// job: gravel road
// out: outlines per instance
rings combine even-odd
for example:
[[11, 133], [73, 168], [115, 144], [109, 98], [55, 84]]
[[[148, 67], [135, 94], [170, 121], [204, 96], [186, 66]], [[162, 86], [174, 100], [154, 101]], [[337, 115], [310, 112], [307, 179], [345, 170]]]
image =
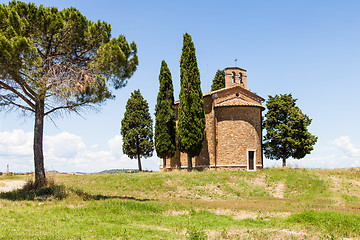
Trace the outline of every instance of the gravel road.
[[23, 187], [26, 183], [26, 181], [21, 180], [17, 180], [11, 181], [12, 180], [8, 181], [0, 181], [0, 192], [6, 192]]

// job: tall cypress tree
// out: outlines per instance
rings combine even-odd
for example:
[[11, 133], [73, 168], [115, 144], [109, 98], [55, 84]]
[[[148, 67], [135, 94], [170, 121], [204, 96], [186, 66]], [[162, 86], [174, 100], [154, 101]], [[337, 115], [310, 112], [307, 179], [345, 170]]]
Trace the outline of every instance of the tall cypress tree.
[[182, 53], [180, 63], [180, 77], [181, 87], [179, 99], [178, 120], [177, 137], [179, 150], [188, 154], [188, 170], [192, 169], [192, 157], [197, 156], [200, 154], [202, 147], [202, 143], [204, 139], [205, 119], [203, 97], [200, 85], [200, 74], [197, 66], [197, 62], [195, 54], [195, 49], [190, 34], [184, 33]]
[[165, 61], [163, 59], [161, 66], [159, 77], [159, 92], [157, 98], [157, 103], [155, 109], [155, 148], [158, 156], [163, 159], [163, 166], [166, 167], [166, 157], [170, 157], [174, 156], [176, 150], [175, 133], [176, 133], [175, 120], [174, 102], [173, 87], [171, 73]]
[[131, 95], [127, 102], [124, 117], [121, 123], [121, 133], [123, 140], [123, 152], [128, 155], [131, 159], [138, 158], [138, 163], [139, 171], [142, 171], [140, 156], [147, 158], [152, 156], [153, 150], [153, 137], [152, 120], [149, 111], [148, 103], [143, 97], [140, 92], [140, 90], [135, 90]]
[[225, 87], [225, 70], [220, 70], [221, 69], [217, 70], [217, 71], [213, 80], [212, 86], [211, 87], [211, 91], [213, 91], [221, 89]]

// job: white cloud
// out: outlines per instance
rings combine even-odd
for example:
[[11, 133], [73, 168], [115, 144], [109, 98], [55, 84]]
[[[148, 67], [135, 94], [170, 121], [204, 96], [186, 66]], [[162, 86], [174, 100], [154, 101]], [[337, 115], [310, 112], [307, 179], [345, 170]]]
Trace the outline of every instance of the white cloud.
[[360, 167], [360, 160], [356, 160], [358, 161], [353, 162], [351, 166], [352, 167]]
[[120, 135], [116, 135], [116, 136], [108, 141], [108, 145], [110, 149], [110, 150], [114, 156], [121, 157], [123, 154], [124, 156], [122, 149], [122, 136]]
[[10, 171], [14, 171], [25, 172], [33, 170], [33, 150], [32, 152], [33, 144], [33, 132], [26, 133], [22, 130], [14, 130], [10, 132], [4, 131], [6, 132], [0, 132], [0, 171], [6, 171], [8, 163], [10, 167]]
[[85, 151], [86, 147], [81, 137], [65, 132], [64, 132], [54, 136], [45, 136], [44, 143], [45, 147], [45, 151], [47, 154], [61, 158], [73, 158], [83, 151]]
[[[360, 167], [360, 161], [359, 157], [354, 156], [350, 156], [343, 154], [331, 154], [332, 152], [327, 149], [322, 151], [313, 153], [305, 156], [303, 159], [297, 159], [289, 158], [286, 162], [288, 167], [297, 168], [323, 168], [330, 169], [339, 168], [343, 168]], [[282, 160], [272, 160], [264, 158], [264, 168], [281, 167], [282, 165]]]
[[26, 133], [22, 130], [14, 130], [11, 132], [0, 132], [0, 156], [10, 156], [14, 155], [25, 156], [32, 155], [33, 138], [33, 134], [32, 132]]
[[339, 149], [343, 151], [347, 156], [352, 157], [359, 157], [360, 155], [360, 149], [355, 147], [351, 142], [349, 136], [342, 136], [337, 138], [331, 143], [335, 145], [336, 145]]
[[[96, 172], [108, 169], [124, 169], [126, 168], [137, 169], [137, 160], [128, 158], [122, 151], [122, 136], [116, 135], [107, 142], [107, 147], [100, 149], [99, 144], [95, 144], [88, 147], [81, 137], [67, 132], [63, 132], [53, 136], [44, 136], [44, 148], [45, 168], [48, 170], [57, 170], [63, 172]], [[22, 130], [14, 130], [11, 132], [0, 132], [0, 171], [5, 171], [6, 164], [10, 164], [10, 170], [20, 172], [33, 171], [33, 132], [26, 133]], [[142, 159], [143, 169], [154, 170], [159, 170], [159, 158], [155, 156], [148, 159]]]

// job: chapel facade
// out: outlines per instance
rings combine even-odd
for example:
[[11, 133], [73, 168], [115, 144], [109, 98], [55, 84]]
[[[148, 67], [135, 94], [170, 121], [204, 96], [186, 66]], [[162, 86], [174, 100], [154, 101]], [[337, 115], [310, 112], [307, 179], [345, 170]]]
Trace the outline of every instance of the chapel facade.
[[[193, 158], [193, 168], [197, 169], [210, 168], [234, 168], [255, 171], [263, 168], [262, 139], [262, 117], [261, 113], [265, 108], [262, 106], [263, 98], [252, 92], [247, 89], [247, 79], [246, 70], [238, 67], [229, 67], [225, 69], [225, 88], [210, 92], [203, 95], [204, 107], [206, 121], [205, 126], [205, 135], [202, 150], [199, 156]], [[166, 158], [166, 161], [161, 163], [160, 170], [165, 171], [176, 169], [187, 169], [187, 154], [178, 151], [178, 148], [173, 158]], [[176, 124], [177, 122], [179, 101], [175, 102]]]

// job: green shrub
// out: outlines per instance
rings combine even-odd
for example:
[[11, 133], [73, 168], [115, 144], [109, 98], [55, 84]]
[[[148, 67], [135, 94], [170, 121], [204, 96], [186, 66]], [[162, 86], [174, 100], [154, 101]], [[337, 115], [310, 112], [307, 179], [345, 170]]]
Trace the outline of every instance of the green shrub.
[[205, 231], [200, 229], [198, 229], [194, 227], [189, 227], [187, 230], [186, 235], [187, 233], [188, 239], [193, 240], [204, 240], [208, 239], [208, 237]]

